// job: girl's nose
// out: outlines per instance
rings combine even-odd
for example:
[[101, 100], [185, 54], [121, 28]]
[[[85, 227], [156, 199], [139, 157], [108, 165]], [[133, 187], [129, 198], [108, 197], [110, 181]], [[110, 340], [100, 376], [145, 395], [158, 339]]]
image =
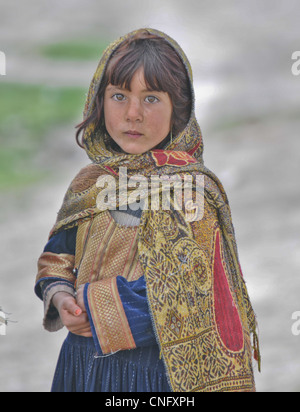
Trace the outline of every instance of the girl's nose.
[[141, 122], [143, 119], [143, 113], [142, 106], [139, 100], [137, 99], [135, 100], [133, 99], [128, 102], [126, 114], [126, 120], [128, 121], [137, 122]]

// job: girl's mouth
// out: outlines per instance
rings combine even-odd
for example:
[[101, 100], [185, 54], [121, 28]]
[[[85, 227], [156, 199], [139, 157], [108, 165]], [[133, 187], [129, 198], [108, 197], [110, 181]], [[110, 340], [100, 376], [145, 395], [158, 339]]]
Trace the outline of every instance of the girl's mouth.
[[125, 132], [126, 135], [131, 138], [136, 139], [142, 136], [142, 133], [139, 132], [134, 130], [129, 130]]

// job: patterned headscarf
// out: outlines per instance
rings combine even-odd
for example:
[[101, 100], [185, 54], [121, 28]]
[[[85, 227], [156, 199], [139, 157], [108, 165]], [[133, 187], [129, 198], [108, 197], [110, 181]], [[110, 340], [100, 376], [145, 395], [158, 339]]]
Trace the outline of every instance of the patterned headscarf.
[[[179, 45], [164, 33], [148, 28], [149, 33], [164, 38], [179, 55], [188, 73], [192, 91], [192, 105], [191, 116], [184, 130], [170, 141], [163, 150], [154, 150], [138, 155], [114, 152], [93, 123], [85, 129], [83, 139], [84, 147], [92, 163], [81, 171], [70, 185], [51, 234], [73, 226], [100, 213], [96, 200], [100, 190], [97, 180], [104, 176], [120, 177], [120, 170], [127, 169], [128, 178], [141, 174], [149, 179], [153, 175], [162, 176], [204, 176], [204, 209], [202, 219], [193, 221], [186, 218], [187, 204], [183, 203], [183, 210], [177, 210], [172, 203], [171, 210], [143, 210], [139, 231], [139, 257], [146, 281], [148, 302], [158, 343], [164, 360], [171, 387], [175, 391], [255, 391], [252, 367], [252, 349], [256, 359], [260, 360], [255, 316], [250, 302], [240, 266], [229, 204], [224, 188], [216, 176], [204, 166], [202, 136], [195, 114], [192, 72], [188, 60]], [[124, 41], [136, 35], [140, 31], [134, 31], [110, 45], [103, 54], [89, 89], [83, 118], [88, 117], [94, 109], [96, 96], [107, 65], [113, 53]], [[117, 206], [124, 204], [125, 200], [120, 197]]]

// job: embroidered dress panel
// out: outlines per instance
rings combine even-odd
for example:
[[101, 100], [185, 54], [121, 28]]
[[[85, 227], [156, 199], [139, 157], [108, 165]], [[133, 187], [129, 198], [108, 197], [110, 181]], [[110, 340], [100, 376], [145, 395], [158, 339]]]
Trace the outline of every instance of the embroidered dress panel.
[[129, 281], [139, 280], [143, 273], [138, 257], [138, 226], [127, 226], [118, 224], [108, 211], [107, 211], [98, 215], [90, 222], [85, 222], [80, 225], [77, 234], [77, 243], [80, 247], [76, 252], [76, 259], [79, 263], [77, 285], [85, 284], [85, 299], [88, 313], [92, 327], [93, 336], [97, 347], [102, 354], [108, 354], [123, 350], [135, 349], [136, 345], [118, 291], [116, 280], [117, 276], [123, 277]]
[[44, 278], [50, 278], [57, 279], [55, 278], [64, 279], [70, 282], [74, 282], [75, 278], [72, 272], [74, 265], [74, 256], [66, 254], [59, 254], [59, 255], [49, 252], [44, 252], [40, 257], [38, 263], [38, 274], [37, 281]]
[[101, 282], [95, 282], [89, 285], [86, 289], [86, 305], [91, 321], [94, 339], [96, 343], [99, 342], [102, 354], [108, 354], [117, 352], [123, 350], [135, 349], [136, 345], [119, 295], [115, 276], [114, 278], [102, 280]]
[[143, 275], [143, 272], [138, 259], [138, 227], [131, 227], [118, 225], [108, 211], [96, 216], [92, 221], [85, 222], [78, 226], [77, 241], [78, 249], [76, 253], [76, 266], [78, 270], [77, 286], [87, 283], [92, 283], [100, 280], [112, 278], [118, 276], [122, 276], [131, 281], [136, 280]]

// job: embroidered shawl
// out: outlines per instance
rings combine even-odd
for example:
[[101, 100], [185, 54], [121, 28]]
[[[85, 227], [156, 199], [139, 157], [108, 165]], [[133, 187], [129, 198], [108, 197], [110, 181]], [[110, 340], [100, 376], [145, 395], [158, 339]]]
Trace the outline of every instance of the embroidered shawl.
[[[181, 48], [172, 38], [156, 30], [146, 29], [152, 33], [164, 38], [179, 54], [188, 72], [191, 85], [193, 103], [190, 119], [184, 130], [170, 142], [164, 150], [153, 150], [141, 155], [118, 154], [108, 147], [103, 136], [95, 131], [95, 124], [91, 124], [85, 131], [83, 137], [85, 149], [92, 162], [77, 175], [69, 187], [51, 234], [69, 228], [102, 212], [97, 207], [97, 197], [101, 190], [97, 181], [104, 176], [120, 177], [120, 168], [127, 168], [128, 178], [141, 174], [149, 179], [154, 175], [160, 176], [204, 176], [204, 193], [202, 219], [187, 219], [188, 202], [183, 202], [182, 210], [177, 210], [173, 201], [169, 210], [143, 210], [138, 239], [139, 257], [146, 281], [148, 301], [153, 325], [172, 389], [179, 392], [204, 391], [255, 391], [252, 364], [252, 354], [259, 360], [255, 315], [250, 302], [240, 266], [229, 204], [224, 188], [216, 176], [203, 165], [203, 144], [201, 131], [195, 116], [195, 109], [192, 72], [189, 62]], [[124, 40], [134, 35], [135, 31], [111, 44], [103, 54], [90, 86], [84, 112], [84, 119], [90, 114], [95, 104], [95, 97], [108, 62], [113, 53]], [[128, 199], [123, 199], [120, 191], [116, 206], [125, 205]], [[196, 192], [193, 182], [193, 200]]]

